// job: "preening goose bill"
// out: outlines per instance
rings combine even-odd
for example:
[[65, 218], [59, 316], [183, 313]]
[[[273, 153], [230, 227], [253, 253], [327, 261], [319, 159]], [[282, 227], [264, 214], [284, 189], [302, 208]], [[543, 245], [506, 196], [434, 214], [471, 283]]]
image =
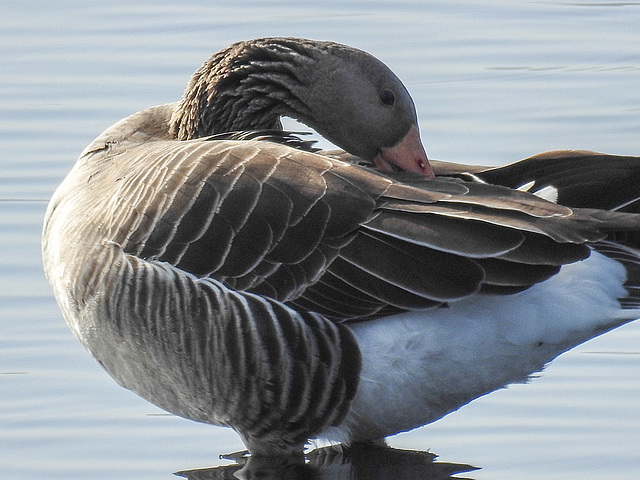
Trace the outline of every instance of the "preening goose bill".
[[[374, 440], [432, 422], [480, 396], [511, 383], [525, 380], [562, 352], [609, 329], [640, 316], [640, 257], [633, 231], [640, 229], [640, 216], [614, 209], [637, 201], [637, 183], [618, 189], [613, 205], [589, 199], [589, 190], [576, 185], [571, 198], [583, 195], [583, 204], [561, 202], [572, 184], [570, 174], [547, 179], [527, 160], [511, 170], [461, 168], [428, 160], [419, 138], [414, 105], [405, 87], [384, 64], [364, 52], [334, 43], [285, 38], [270, 38], [238, 43], [212, 56], [191, 78], [182, 101], [141, 111], [111, 126], [88, 146], [52, 198], [44, 221], [43, 264], [65, 319], [85, 347], [118, 382], [158, 406], [186, 418], [235, 428], [253, 455], [288, 455], [300, 452], [308, 439], [319, 437], [347, 443]], [[309, 152], [294, 148], [296, 141], [278, 132], [282, 115], [294, 117], [314, 128], [348, 153]], [[540, 193], [538, 186], [556, 188], [556, 203]], [[638, 158], [617, 158], [638, 175]], [[523, 183], [510, 186], [516, 171]]]

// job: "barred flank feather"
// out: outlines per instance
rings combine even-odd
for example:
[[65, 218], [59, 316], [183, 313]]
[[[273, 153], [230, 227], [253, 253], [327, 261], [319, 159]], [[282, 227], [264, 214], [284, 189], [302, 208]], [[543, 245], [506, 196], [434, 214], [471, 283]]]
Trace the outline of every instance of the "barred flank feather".
[[[100, 326], [102, 339], [115, 338], [140, 371], [135, 373], [120, 371], [122, 358], [95, 353], [108, 370], [121, 373], [116, 377], [124, 385], [146, 398], [152, 397], [159, 406], [189, 418], [233, 426], [254, 450], [260, 451], [260, 443], [272, 437], [292, 447], [301, 447], [311, 433], [339, 423], [346, 413], [357, 387], [360, 368], [359, 351], [350, 332], [345, 326], [331, 322], [316, 314], [296, 312], [276, 301], [247, 293], [235, 292], [212, 279], [199, 279], [160, 262], [144, 262], [127, 255], [124, 266], [117, 274], [120, 281], [109, 283], [101, 302], [95, 308], [102, 309], [117, 322]], [[165, 377], [160, 382], [164, 391], [160, 392], [153, 386], [159, 374]], [[146, 375], [154, 378], [154, 382], [140, 382]], [[186, 394], [190, 397], [188, 402], [179, 400]]]

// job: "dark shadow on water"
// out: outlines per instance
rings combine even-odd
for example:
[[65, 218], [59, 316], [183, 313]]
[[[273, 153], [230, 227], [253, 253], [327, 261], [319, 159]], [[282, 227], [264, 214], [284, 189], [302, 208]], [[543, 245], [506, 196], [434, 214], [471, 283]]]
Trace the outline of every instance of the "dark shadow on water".
[[238, 463], [232, 465], [176, 472], [176, 475], [192, 480], [378, 480], [471, 480], [467, 477], [452, 476], [478, 469], [469, 465], [436, 461], [436, 455], [430, 452], [394, 449], [389, 447], [372, 445], [353, 447], [347, 450], [331, 447], [314, 450], [307, 455], [306, 462], [288, 462], [266, 458], [254, 458], [237, 455], [232, 458]]

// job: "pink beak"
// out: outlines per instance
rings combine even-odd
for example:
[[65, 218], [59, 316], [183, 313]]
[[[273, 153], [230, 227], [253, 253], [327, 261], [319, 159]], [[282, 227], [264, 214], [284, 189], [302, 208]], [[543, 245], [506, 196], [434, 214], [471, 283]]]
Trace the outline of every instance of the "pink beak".
[[384, 147], [380, 149], [380, 153], [373, 159], [374, 164], [379, 168], [383, 170], [392, 170], [394, 165], [402, 170], [416, 172], [430, 178], [435, 176], [421, 141], [417, 125], [413, 125], [402, 139], [398, 143], [391, 147]]

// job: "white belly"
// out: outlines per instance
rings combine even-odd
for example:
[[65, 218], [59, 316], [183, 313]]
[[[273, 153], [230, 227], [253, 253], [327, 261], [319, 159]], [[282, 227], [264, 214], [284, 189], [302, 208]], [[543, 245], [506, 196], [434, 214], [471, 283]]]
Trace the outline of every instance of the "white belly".
[[353, 331], [361, 347], [363, 362], [360, 387], [349, 414], [341, 426], [324, 433], [329, 440], [344, 441], [382, 437], [432, 422], [476, 398], [513, 382], [523, 382], [558, 355], [616, 325], [640, 316], [640, 312], [633, 310], [622, 311], [616, 299], [624, 295], [625, 270], [620, 264], [594, 251], [588, 259], [563, 267], [558, 275], [521, 293], [509, 296], [490, 296], [478, 295], [436, 310], [406, 313], [373, 321], [353, 324]]

